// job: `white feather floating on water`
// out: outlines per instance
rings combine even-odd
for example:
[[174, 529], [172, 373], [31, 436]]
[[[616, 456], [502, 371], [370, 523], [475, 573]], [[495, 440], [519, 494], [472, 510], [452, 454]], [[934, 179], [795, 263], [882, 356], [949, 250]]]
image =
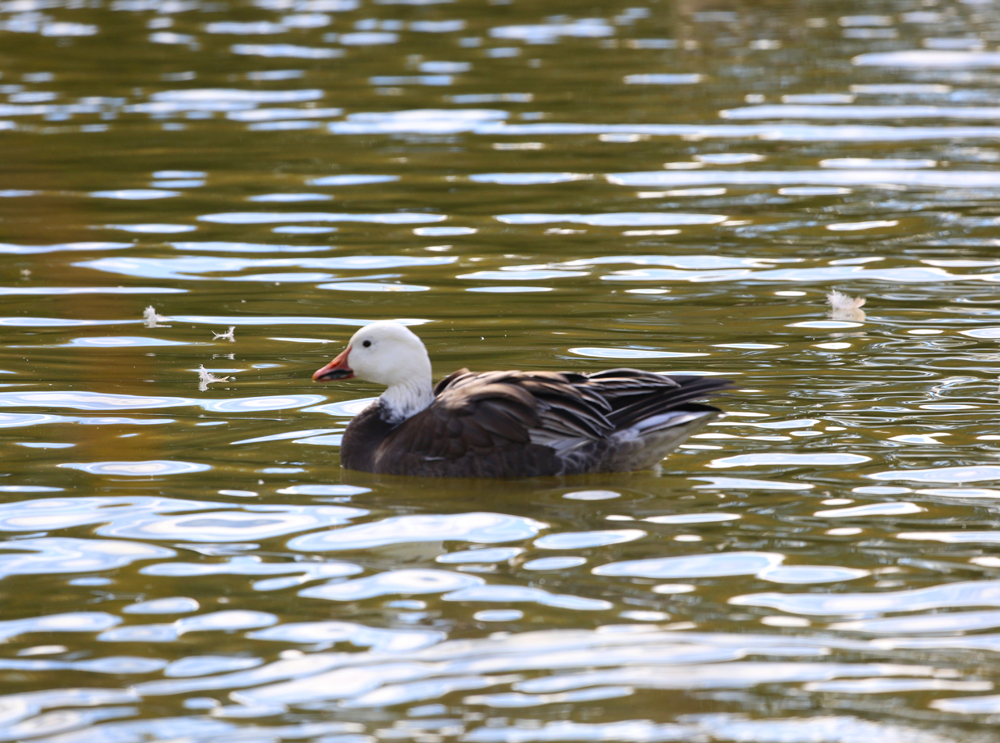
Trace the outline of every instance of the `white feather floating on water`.
[[866, 302], [866, 298], [862, 297], [852, 297], [836, 290], [832, 290], [826, 296], [831, 308], [831, 318], [839, 320], [860, 322], [866, 320], [866, 314], [861, 308]]
[[228, 330], [223, 333], [217, 333], [213, 331], [213, 339], [222, 340], [227, 340], [230, 342], [235, 342], [235, 337], [234, 333], [235, 329], [235, 326], [229, 326]]
[[866, 303], [866, 298], [860, 297], [851, 297], [843, 293], [833, 289], [827, 296], [828, 301], [833, 309], [854, 309], [859, 308]]
[[158, 315], [154, 307], [149, 305], [142, 314], [147, 328], [166, 327], [171, 327], [168, 325], [157, 324], [170, 318]]
[[228, 376], [217, 376], [208, 371], [203, 365], [199, 365], [198, 371], [199, 377], [199, 391], [206, 391], [209, 384], [228, 381], [232, 378]]

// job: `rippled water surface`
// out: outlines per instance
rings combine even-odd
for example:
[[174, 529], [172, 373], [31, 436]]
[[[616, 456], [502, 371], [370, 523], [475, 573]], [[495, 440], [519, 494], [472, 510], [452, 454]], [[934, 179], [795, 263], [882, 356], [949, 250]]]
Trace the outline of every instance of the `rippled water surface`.
[[[1000, 713], [1000, 168], [1000, 9], [981, 0], [570, 3], [563, 0], [0, 0], [0, 533], [0, 741], [122, 743], [691, 741], [943, 743], [993, 740]], [[376, 477], [340, 470], [337, 447], [346, 422], [380, 391], [360, 381], [315, 385], [309, 379], [362, 324], [375, 319], [403, 319], [427, 341], [438, 377], [459, 367], [593, 370], [615, 366], [727, 376], [737, 384], [720, 419], [664, 461], [663, 472], [501, 482]], [[867, 303], [831, 309], [826, 294], [834, 289]]]

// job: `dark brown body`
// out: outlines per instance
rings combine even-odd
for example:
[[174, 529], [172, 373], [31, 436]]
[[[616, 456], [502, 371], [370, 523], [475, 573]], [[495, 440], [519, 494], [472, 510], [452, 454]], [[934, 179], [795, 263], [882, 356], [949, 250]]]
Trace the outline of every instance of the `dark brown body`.
[[691, 401], [730, 386], [725, 380], [694, 376], [673, 378], [630, 369], [616, 369], [588, 375], [546, 372], [492, 372], [477, 374], [462, 369], [438, 383], [433, 403], [425, 409], [395, 425], [389, 418], [391, 413], [380, 400], [364, 410], [349, 425], [343, 436], [340, 459], [344, 468], [375, 473], [444, 477], [484, 477], [501, 478], [575, 474], [643, 469], [655, 466], [664, 455], [721, 413], [717, 408]]

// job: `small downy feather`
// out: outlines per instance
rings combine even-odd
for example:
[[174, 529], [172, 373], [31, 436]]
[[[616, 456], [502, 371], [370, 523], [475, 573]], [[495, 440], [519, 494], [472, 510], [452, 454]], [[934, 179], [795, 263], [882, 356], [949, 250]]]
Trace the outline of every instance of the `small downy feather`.
[[826, 296], [831, 308], [830, 315], [832, 319], [857, 322], [861, 322], [866, 319], [866, 315], [864, 311], [860, 309], [866, 302], [866, 298], [862, 297], [852, 297], [836, 290], [833, 290]]
[[206, 369], [203, 365], [199, 365], [198, 373], [199, 375], [199, 391], [206, 391], [209, 384], [229, 381], [231, 378], [227, 376], [220, 377], [213, 374]]
[[170, 318], [164, 316], [158, 315], [154, 307], [151, 305], [146, 307], [143, 313], [144, 320], [146, 327], [150, 328], [165, 327], [171, 327], [168, 325], [158, 324]]

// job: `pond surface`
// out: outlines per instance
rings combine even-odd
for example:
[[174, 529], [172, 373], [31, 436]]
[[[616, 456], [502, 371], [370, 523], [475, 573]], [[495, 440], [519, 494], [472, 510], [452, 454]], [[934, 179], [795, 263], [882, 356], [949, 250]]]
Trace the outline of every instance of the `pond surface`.
[[[1000, 715], [1000, 169], [1000, 9], [978, 1], [625, 2], [365, 0], [6, 0], [0, 3], [0, 452], [0, 741], [119, 743], [674, 741], [938, 743], [993, 740]], [[690, 440], [655, 472], [502, 482], [378, 477], [340, 470], [337, 444], [347, 421], [380, 391], [366, 382], [310, 383], [359, 325], [378, 319], [404, 319], [426, 340], [439, 377], [459, 367], [593, 370], [617, 366], [727, 376], [738, 388], [719, 403], [729, 414]], [[830, 309], [832, 289], [868, 303]]]

